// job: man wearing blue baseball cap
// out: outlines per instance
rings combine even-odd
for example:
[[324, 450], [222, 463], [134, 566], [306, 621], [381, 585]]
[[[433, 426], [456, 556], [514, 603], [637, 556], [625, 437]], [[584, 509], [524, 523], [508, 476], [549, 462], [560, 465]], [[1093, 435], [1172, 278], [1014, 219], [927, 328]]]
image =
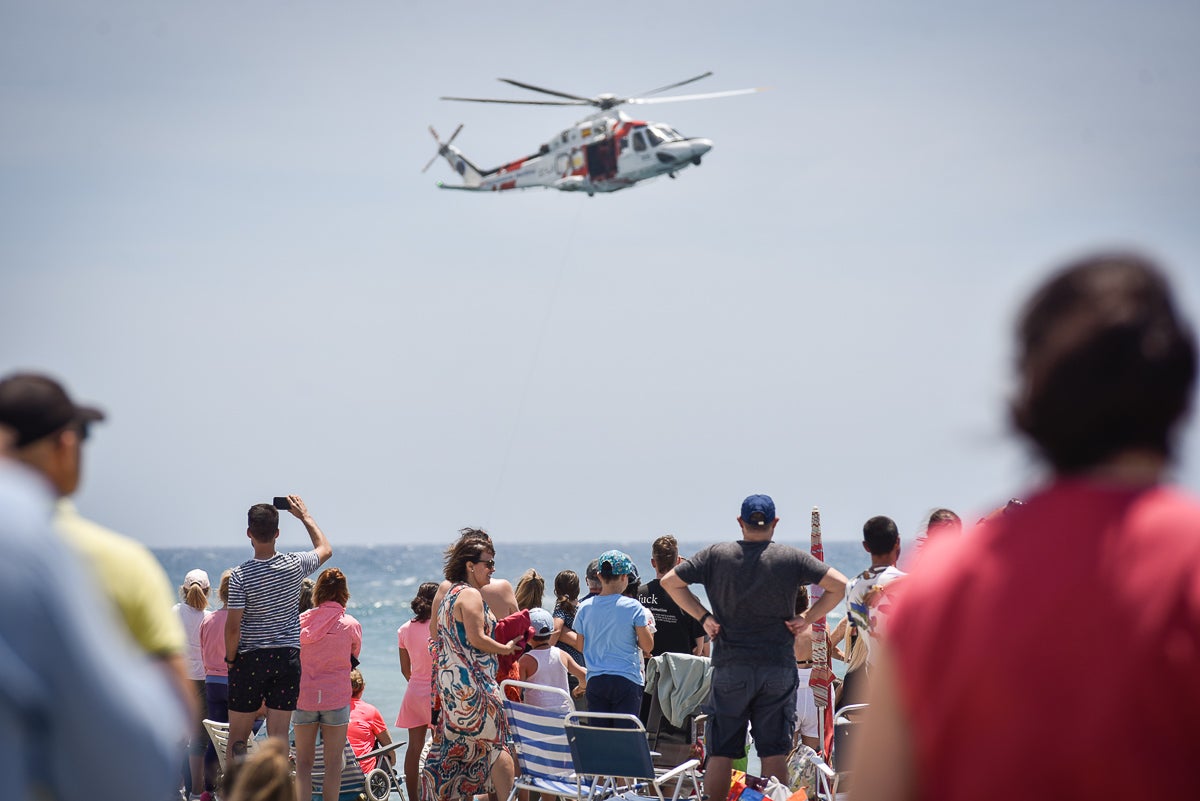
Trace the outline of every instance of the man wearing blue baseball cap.
[[[793, 649], [794, 637], [843, 600], [847, 578], [800, 549], [771, 541], [778, 520], [772, 498], [757, 493], [744, 499], [738, 519], [742, 540], [711, 545], [674, 567], [660, 582], [684, 611], [698, 620], [713, 641], [712, 690], [705, 710], [709, 715], [709, 756], [704, 789], [709, 799], [724, 799], [729, 791], [732, 761], [744, 754], [747, 726], [750, 722], [764, 776], [787, 776], [786, 760], [793, 743], [797, 681]], [[825, 591], [820, 600], [802, 615], [794, 615], [797, 590], [805, 584], [819, 584]], [[687, 585], [703, 583], [713, 608], [710, 613]]]

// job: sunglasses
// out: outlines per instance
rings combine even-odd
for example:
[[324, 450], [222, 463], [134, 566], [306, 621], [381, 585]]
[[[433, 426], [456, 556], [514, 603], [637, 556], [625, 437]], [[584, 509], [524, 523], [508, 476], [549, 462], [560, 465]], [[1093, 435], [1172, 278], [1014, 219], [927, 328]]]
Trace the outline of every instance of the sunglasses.
[[471, 560], [473, 564], [484, 564], [490, 569], [495, 570], [495, 559], [491, 560]]

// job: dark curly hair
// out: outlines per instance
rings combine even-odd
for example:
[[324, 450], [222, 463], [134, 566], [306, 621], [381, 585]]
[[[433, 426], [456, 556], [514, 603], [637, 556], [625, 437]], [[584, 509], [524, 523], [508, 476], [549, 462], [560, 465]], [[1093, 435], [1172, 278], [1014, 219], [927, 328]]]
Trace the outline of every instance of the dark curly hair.
[[418, 622], [424, 622], [430, 619], [432, 611], [432, 602], [439, 585], [435, 582], [425, 582], [420, 585], [416, 594], [410, 603], [410, 607], [414, 614], [414, 620]]

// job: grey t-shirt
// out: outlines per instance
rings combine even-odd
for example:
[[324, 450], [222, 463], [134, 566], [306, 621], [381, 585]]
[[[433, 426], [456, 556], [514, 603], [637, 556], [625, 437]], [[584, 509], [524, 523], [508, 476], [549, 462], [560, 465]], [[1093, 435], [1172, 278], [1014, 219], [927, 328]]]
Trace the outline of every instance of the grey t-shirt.
[[714, 642], [713, 665], [718, 666], [747, 661], [758, 664], [794, 665], [793, 636], [785, 622], [794, 617], [797, 591], [801, 585], [819, 583], [829, 569], [827, 565], [800, 549], [771, 541], [758, 542], [740, 541], [710, 545], [675, 567], [675, 574], [688, 584], [704, 584], [713, 612], [722, 629]]

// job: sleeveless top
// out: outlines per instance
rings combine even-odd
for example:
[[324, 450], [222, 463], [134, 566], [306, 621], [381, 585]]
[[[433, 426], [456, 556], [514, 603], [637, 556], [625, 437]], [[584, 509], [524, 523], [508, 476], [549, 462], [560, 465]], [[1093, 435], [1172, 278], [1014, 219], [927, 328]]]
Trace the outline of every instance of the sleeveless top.
[[[555, 646], [545, 649], [533, 649], [526, 653], [537, 661], [537, 670], [527, 678], [528, 682], [559, 689], [569, 694], [568, 679], [568, 672], [562, 661], [559, 648]], [[564, 715], [573, 710], [573, 705], [553, 693], [539, 690], [527, 689], [523, 700], [531, 705], [550, 710], [561, 709]]]

